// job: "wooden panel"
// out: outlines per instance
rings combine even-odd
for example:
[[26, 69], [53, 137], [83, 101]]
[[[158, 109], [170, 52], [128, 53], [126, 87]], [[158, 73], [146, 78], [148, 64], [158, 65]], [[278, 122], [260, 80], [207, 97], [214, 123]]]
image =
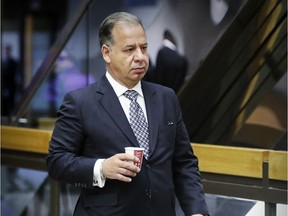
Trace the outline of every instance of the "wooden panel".
[[14, 127], [2, 126], [1, 129], [1, 148], [4, 149], [23, 151], [27, 152], [42, 153], [48, 153], [49, 146], [49, 142], [52, 134], [52, 131], [44, 130], [33, 129], [23, 128]]
[[279, 137], [282, 137], [285, 133], [285, 131], [277, 128], [271, 127], [266, 125], [256, 124], [250, 124], [246, 123], [234, 138], [233, 141], [244, 147], [243, 145], [256, 148], [270, 149], [271, 147], [271, 143], [276, 143], [279, 141]]
[[212, 145], [204, 144], [192, 144], [193, 149], [195, 154], [199, 160], [199, 167], [201, 172], [205, 172], [231, 175], [247, 177], [262, 178], [263, 174], [263, 161], [268, 160], [268, 150], [264, 150], [248, 148], [232, 147], [228, 147]]
[[270, 151], [269, 154], [269, 175], [268, 173], [269, 179], [288, 181], [287, 172], [287, 161], [288, 153], [284, 151]]

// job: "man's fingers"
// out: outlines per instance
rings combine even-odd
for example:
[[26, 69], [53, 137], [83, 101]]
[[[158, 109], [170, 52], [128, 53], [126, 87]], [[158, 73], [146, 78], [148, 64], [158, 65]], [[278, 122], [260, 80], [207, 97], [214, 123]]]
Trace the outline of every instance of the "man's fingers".
[[117, 174], [116, 179], [124, 182], [131, 182], [132, 180], [133, 179], [120, 174]]
[[119, 170], [119, 174], [121, 174], [125, 176], [131, 177], [135, 177], [136, 175], [136, 173], [132, 171], [128, 170], [130, 169], [120, 168]]
[[107, 159], [103, 162], [102, 170], [103, 174], [106, 178], [115, 179], [126, 182], [130, 182], [133, 180], [129, 177], [135, 177], [136, 175], [140, 170], [135, 164], [134, 166], [134, 162], [138, 162], [139, 160], [138, 158], [132, 155], [127, 154], [123, 153], [121, 153], [113, 156]]
[[139, 158], [136, 157], [136, 156], [129, 154], [125, 153], [121, 153], [114, 156], [118, 156], [119, 159], [123, 161], [129, 161], [140, 162]]

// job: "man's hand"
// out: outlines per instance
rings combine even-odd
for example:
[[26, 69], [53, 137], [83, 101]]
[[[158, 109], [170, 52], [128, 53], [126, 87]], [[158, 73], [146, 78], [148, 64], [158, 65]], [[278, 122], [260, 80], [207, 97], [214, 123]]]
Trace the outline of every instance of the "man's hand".
[[111, 179], [115, 179], [126, 182], [131, 182], [132, 178], [130, 177], [135, 177], [138, 172], [140, 172], [140, 168], [139, 168], [131, 162], [140, 162], [138, 158], [135, 156], [123, 153], [120, 153], [108, 158], [103, 162], [102, 167], [102, 173], [106, 178]]

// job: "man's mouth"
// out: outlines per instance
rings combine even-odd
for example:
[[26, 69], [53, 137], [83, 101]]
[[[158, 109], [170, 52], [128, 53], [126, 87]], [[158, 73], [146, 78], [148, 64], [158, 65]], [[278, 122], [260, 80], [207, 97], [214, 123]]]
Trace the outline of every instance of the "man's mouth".
[[134, 68], [133, 71], [137, 73], [141, 73], [145, 72], [145, 67], [136, 67], [138, 68]]

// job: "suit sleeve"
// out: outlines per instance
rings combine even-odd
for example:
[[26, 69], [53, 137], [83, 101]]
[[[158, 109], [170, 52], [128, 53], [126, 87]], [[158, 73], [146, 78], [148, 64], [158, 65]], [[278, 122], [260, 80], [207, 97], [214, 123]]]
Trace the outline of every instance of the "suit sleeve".
[[48, 173], [53, 179], [61, 181], [85, 188], [93, 187], [93, 168], [97, 158], [89, 158], [81, 156], [82, 151], [85, 140], [85, 133], [83, 128], [80, 109], [81, 109], [80, 102], [72, 93], [68, 93], [64, 98], [63, 102], [57, 114], [58, 119], [57, 119], [50, 143], [49, 152], [47, 158]]
[[198, 165], [198, 160], [194, 153], [190, 143], [189, 137], [181, 115], [180, 107], [177, 99], [175, 99], [176, 106], [176, 111], [178, 120], [177, 125], [177, 131], [175, 147], [175, 154], [173, 163], [174, 175], [174, 179], [176, 194], [179, 200], [181, 206], [185, 215], [190, 215], [199, 213], [207, 215], [208, 211], [203, 190], [202, 181], [199, 170]]

